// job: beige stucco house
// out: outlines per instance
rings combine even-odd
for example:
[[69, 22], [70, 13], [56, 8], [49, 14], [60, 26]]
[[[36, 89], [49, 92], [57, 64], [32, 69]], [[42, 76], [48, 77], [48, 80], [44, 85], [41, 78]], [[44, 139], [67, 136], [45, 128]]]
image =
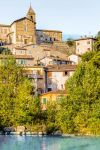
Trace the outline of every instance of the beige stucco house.
[[91, 37], [87, 37], [83, 38], [75, 40], [76, 44], [76, 53], [77, 55], [81, 55], [85, 53], [86, 52], [94, 50], [93, 49], [94, 43], [96, 39]]
[[76, 67], [76, 65], [72, 65], [68, 64], [70, 65], [66, 64], [61, 64], [63, 65], [56, 65], [50, 66], [45, 69], [46, 83], [45, 81], [46, 85], [46, 92], [50, 91], [65, 90], [65, 84], [68, 79], [72, 76], [75, 71]]

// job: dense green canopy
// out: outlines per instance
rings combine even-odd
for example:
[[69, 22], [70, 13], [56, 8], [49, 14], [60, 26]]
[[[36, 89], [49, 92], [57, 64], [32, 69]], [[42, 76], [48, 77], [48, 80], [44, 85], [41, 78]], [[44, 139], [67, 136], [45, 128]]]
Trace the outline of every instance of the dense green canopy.
[[0, 67], [0, 121], [1, 119], [0, 124], [4, 126], [9, 126], [19, 124], [26, 124], [27, 120], [29, 120], [30, 116], [29, 115], [33, 110], [32, 106], [33, 102], [33, 99], [31, 93], [32, 87], [30, 82], [24, 75], [24, 70], [16, 64], [16, 62], [14, 58], [10, 57], [11, 58], [6, 58], [5, 63], [3, 63]]
[[82, 57], [82, 63], [78, 66], [74, 75], [67, 81], [66, 85], [66, 89], [68, 96], [62, 102], [62, 107], [60, 112], [59, 110], [59, 115], [58, 115], [60, 118], [58, 124], [61, 124], [61, 126], [60, 126], [63, 132], [71, 133], [75, 133], [90, 134], [90, 133], [95, 134], [100, 134], [100, 52], [88, 52], [90, 53], [85, 53]]
[[82, 62], [78, 65], [76, 70], [74, 74], [66, 83], [66, 90], [67, 96], [62, 98], [57, 102], [48, 102], [46, 111], [41, 111], [41, 105], [40, 101], [38, 97], [34, 97], [34, 95], [31, 95], [32, 91], [32, 86], [30, 81], [24, 75], [25, 73], [23, 69], [17, 65], [13, 57], [8, 58], [0, 67], [0, 126], [9, 126], [24, 125], [34, 131], [47, 131], [47, 133], [51, 133], [57, 130], [59, 130], [64, 133], [87, 134], [100, 134], [100, 51], [89, 52], [85, 53], [82, 57]]

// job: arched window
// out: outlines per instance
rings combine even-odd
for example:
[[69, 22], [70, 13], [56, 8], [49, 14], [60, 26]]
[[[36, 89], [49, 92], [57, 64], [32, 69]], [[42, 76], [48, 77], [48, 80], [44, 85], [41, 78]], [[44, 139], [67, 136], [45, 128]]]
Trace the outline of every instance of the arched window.
[[31, 20], [33, 20], [33, 16], [30, 16]]

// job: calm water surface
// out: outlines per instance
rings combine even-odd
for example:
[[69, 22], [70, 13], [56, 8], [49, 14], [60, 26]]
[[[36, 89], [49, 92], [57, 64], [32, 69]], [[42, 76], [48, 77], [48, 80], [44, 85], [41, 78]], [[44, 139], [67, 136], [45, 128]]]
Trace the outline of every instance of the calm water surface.
[[77, 137], [71, 138], [55, 137], [39, 137], [35, 136], [37, 137], [31, 136], [0, 136], [0, 150], [100, 150], [100, 138], [97, 138], [93, 137], [91, 138], [87, 137]]

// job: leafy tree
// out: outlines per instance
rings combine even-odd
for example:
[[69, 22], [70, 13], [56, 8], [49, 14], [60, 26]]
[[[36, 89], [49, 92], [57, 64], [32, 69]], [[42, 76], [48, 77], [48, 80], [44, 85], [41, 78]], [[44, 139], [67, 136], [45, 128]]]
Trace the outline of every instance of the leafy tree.
[[23, 75], [23, 69], [17, 65], [15, 59], [13, 58], [6, 58], [6, 61], [4, 58], [4, 62], [3, 65], [0, 66], [0, 114], [1, 124], [9, 126], [14, 125], [18, 123], [21, 124], [26, 123], [28, 114], [29, 113], [31, 104], [33, 99], [30, 93], [31, 93], [31, 84], [29, 80]]
[[[78, 67], [74, 75], [68, 80], [66, 84], [67, 94], [68, 94], [66, 99], [63, 102], [64, 104], [60, 112], [60, 119], [59, 123], [61, 120], [61, 130], [62, 128], [63, 132], [70, 133], [78, 133], [85, 134], [89, 133], [96, 134], [100, 134], [100, 128], [99, 124], [100, 120], [100, 109], [99, 111], [100, 105], [100, 52], [94, 53], [93, 51], [93, 56], [91, 53], [85, 54], [83, 58], [84, 58], [83, 61]], [[96, 129], [95, 127], [96, 125]]]
[[7, 48], [4, 47], [0, 47], [0, 54], [11, 55], [12, 55], [11, 50]]
[[96, 51], [100, 51], [100, 31], [99, 31], [96, 37], [96, 40], [94, 44], [94, 50]]
[[98, 31], [96, 38], [100, 38], [100, 31]]
[[72, 39], [68, 39], [66, 43], [67, 43], [69, 47], [71, 47], [75, 45], [75, 43]]
[[49, 135], [50, 134], [54, 132], [59, 129], [59, 126], [56, 121], [56, 117], [58, 110], [59, 106], [58, 108], [58, 103], [54, 101], [50, 101], [52, 102], [48, 102], [47, 107], [46, 114], [47, 116], [45, 124], [46, 124], [46, 131]]

